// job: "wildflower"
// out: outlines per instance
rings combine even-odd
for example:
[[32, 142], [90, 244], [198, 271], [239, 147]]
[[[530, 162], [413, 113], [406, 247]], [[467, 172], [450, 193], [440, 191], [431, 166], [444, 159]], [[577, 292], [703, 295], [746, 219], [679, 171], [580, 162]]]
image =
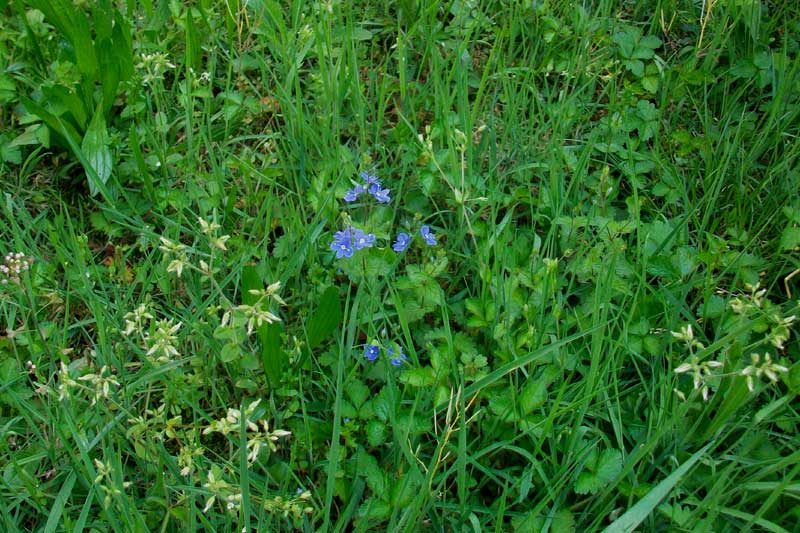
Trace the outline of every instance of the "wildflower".
[[772, 362], [769, 352], [764, 354], [764, 363], [758, 366], [762, 357], [756, 353], [751, 354], [751, 365], [743, 369], [740, 373], [742, 376], [746, 376], [748, 389], [753, 392], [755, 387], [753, 377], [759, 378], [764, 375], [775, 384], [778, 380], [777, 373], [784, 373], [788, 372], [788, 368], [784, 366]]
[[123, 318], [125, 321], [126, 327], [122, 335], [129, 336], [135, 332], [142, 332], [145, 328], [147, 323], [153, 319], [153, 315], [148, 312], [145, 304], [143, 303], [138, 306], [133, 312], [126, 313]]
[[376, 239], [375, 235], [370, 233], [366, 233], [359, 229], [352, 229], [353, 245], [354, 250], [360, 250], [366, 248], [372, 247]]
[[20, 252], [15, 253], [8, 253], [4, 259], [4, 264], [0, 265], [0, 284], [6, 285], [9, 281], [18, 284], [20, 283], [20, 275], [29, 269], [33, 259]]
[[365, 348], [364, 356], [367, 360], [371, 361], [375, 361], [379, 357], [380, 351], [379, 346], [375, 345], [367, 345], [366, 350]]
[[[256, 327], [261, 327], [265, 322], [269, 324], [282, 321], [279, 317], [272, 313], [261, 305], [261, 301], [253, 305], [240, 305], [235, 307], [234, 310], [243, 314], [247, 319], [247, 334], [251, 336]], [[224, 321], [226, 324], [229, 317], [224, 317]]]
[[90, 405], [95, 405], [100, 398], [108, 398], [111, 386], [117, 387], [121, 386], [116, 379], [110, 372], [107, 366], [103, 366], [97, 374], [89, 373], [77, 379], [80, 381], [89, 381], [95, 386], [94, 397]]
[[178, 357], [179, 353], [174, 345], [177, 343], [177, 335], [182, 323], [173, 324], [171, 319], [158, 321], [156, 328], [156, 332], [152, 335], [147, 334], [145, 340], [150, 346], [145, 356], [149, 358], [155, 356], [151, 361], [162, 364], [171, 361], [171, 357]]
[[[722, 367], [723, 363], [716, 361], [699, 362], [696, 356], [692, 356], [688, 362], [677, 367], [674, 371], [676, 373], [685, 373], [691, 371], [693, 376], [693, 385], [695, 390], [700, 389], [704, 401], [708, 401], [709, 392], [709, 388], [706, 383], [706, 379], [713, 376], [713, 369]], [[691, 330], [689, 325], [689, 332]]]
[[223, 235], [218, 237], [210, 239], [211, 245], [215, 248], [225, 251], [227, 250], [225, 243], [230, 239], [230, 235]]
[[696, 347], [703, 350], [703, 344], [696, 340], [695, 340], [692, 328], [690, 324], [681, 327], [678, 332], [672, 331], [670, 332], [673, 337], [682, 341], [686, 343], [689, 348]]
[[360, 194], [366, 192], [367, 188], [362, 185], [357, 185], [352, 189], [348, 190], [343, 198], [347, 203], [355, 202]]
[[373, 195], [376, 200], [381, 203], [388, 203], [392, 200], [389, 195], [389, 189], [381, 189], [381, 184], [374, 184], [369, 187], [369, 193]]
[[387, 354], [390, 358], [390, 363], [395, 366], [400, 366], [403, 361], [407, 360], [406, 356], [403, 352], [402, 347], [398, 346], [397, 357], [391, 357], [396, 353], [393, 347], [387, 348]]
[[353, 253], [351, 229], [349, 227], [343, 231], [336, 232], [333, 240], [330, 245], [330, 249], [336, 252], [336, 258], [340, 259], [344, 257], [352, 257]]
[[420, 233], [427, 245], [432, 246], [436, 245], [437, 243], [435, 234], [431, 233], [429, 226], [423, 225], [420, 229]]
[[76, 381], [71, 378], [69, 369], [62, 360], [60, 363], [60, 370], [58, 373], [59, 384], [57, 388], [59, 395], [58, 399], [61, 401], [70, 397], [70, 389], [78, 385]]
[[392, 247], [395, 252], [403, 252], [408, 246], [411, 241], [411, 237], [407, 233], [401, 232], [397, 236], [396, 240]]
[[374, 186], [381, 187], [381, 182], [379, 178], [366, 172], [361, 172], [360, 176], [364, 181], [366, 185], [370, 186]]
[[213, 221], [209, 222], [202, 218], [198, 216], [198, 222], [200, 225], [203, 233], [207, 235], [211, 234], [221, 227], [219, 224]]

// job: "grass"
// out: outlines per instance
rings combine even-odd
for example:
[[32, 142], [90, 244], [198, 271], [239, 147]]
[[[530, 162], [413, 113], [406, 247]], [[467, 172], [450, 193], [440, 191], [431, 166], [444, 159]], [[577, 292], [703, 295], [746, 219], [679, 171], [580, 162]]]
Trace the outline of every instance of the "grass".
[[[799, 346], [796, 335], [800, 258], [800, 141], [800, 13], [793, 2], [598, 2], [579, 5], [541, 2], [290, 2], [71, 2], [64, 0], [15, 0], [0, 4], [0, 166], [3, 257], [10, 252], [0, 289], [0, 521], [6, 531], [300, 530], [317, 531], [797, 531]], [[375, 235], [375, 244], [338, 259], [329, 246], [336, 233], [352, 227]], [[353, 204], [342, 199], [364, 172], [380, 177], [392, 200], [381, 204], [364, 191]], [[405, 252], [391, 250], [399, 231], [414, 237]], [[428, 246], [419, 232], [429, 225], [437, 244]], [[367, 345], [381, 352], [374, 362], [364, 357]]]

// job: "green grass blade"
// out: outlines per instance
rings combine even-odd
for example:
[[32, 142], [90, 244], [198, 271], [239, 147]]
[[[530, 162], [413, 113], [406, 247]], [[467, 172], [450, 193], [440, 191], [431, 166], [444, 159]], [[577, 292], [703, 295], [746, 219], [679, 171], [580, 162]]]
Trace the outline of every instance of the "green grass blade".
[[629, 533], [633, 531], [639, 526], [664, 498], [666, 498], [683, 477], [714, 443], [709, 443], [693, 455], [670, 475], [659, 483], [638, 502], [610, 525], [604, 529], [602, 533]]

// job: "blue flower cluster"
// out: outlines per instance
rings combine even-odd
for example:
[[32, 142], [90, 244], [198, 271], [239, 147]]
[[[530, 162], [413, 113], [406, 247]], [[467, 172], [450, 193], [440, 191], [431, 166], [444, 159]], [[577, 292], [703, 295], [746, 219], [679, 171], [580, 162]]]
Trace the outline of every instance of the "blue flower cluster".
[[334, 238], [329, 247], [336, 253], [337, 259], [353, 257], [354, 251], [372, 247], [376, 239], [375, 235], [371, 233], [367, 233], [360, 229], [348, 227], [343, 231], [339, 231], [335, 233]]
[[[375, 235], [353, 227], [349, 227], [344, 230], [336, 232], [329, 248], [335, 252], [337, 259], [348, 258], [352, 257], [356, 251], [366, 248], [371, 248], [374, 244], [376, 239]], [[364, 182], [347, 191], [343, 198], [345, 202], [350, 203], [357, 201], [362, 194], [366, 193], [371, 194], [378, 203], [388, 203], [392, 200], [389, 195], [390, 191], [388, 188], [384, 189], [379, 178], [366, 172], [361, 172], [360, 177]], [[392, 248], [395, 252], [400, 253], [406, 250], [412, 240], [412, 236], [402, 231], [397, 236]], [[425, 243], [429, 246], [433, 246], [437, 244], [436, 236], [431, 231], [429, 226], [423, 225], [420, 229], [420, 234]]]
[[388, 203], [391, 201], [389, 188], [383, 190], [381, 181], [377, 176], [371, 175], [366, 172], [362, 172], [360, 176], [364, 182], [347, 191], [343, 198], [346, 202], [351, 203], [356, 201], [360, 195], [366, 192], [373, 196], [378, 203]]
[[[402, 347], [397, 346], [397, 350], [392, 346], [386, 347], [386, 353], [389, 358], [389, 362], [394, 366], [398, 366], [402, 365], [403, 361], [407, 360], [407, 357], [404, 353]], [[381, 349], [377, 344], [367, 344], [365, 347], [364, 357], [369, 361], [376, 361], [380, 355]]]

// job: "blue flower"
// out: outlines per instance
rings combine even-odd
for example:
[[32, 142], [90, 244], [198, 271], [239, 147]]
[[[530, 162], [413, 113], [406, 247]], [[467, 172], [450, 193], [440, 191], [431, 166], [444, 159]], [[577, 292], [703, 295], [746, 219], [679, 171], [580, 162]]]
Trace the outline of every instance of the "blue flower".
[[381, 189], [380, 183], [370, 185], [369, 189], [369, 193], [373, 195], [376, 200], [381, 203], [389, 203], [392, 199], [389, 197], [390, 189]]
[[391, 347], [387, 348], [387, 354], [390, 358], [390, 363], [395, 366], [400, 366], [407, 358], [403, 352], [402, 347], [398, 347], [398, 353], [397, 357], [392, 357], [394, 354], [394, 349]]
[[406, 233], [402, 232], [397, 235], [396, 240], [392, 247], [395, 252], [403, 252], [407, 247], [411, 241], [411, 237]]
[[336, 258], [340, 259], [344, 257], [352, 257], [353, 253], [352, 238], [351, 229], [348, 228], [343, 231], [336, 232], [333, 240], [330, 245], [330, 249], [336, 252]]
[[376, 239], [375, 235], [371, 233], [366, 233], [362, 230], [356, 228], [352, 230], [353, 244], [354, 250], [359, 250], [372, 247]]
[[381, 182], [379, 178], [366, 172], [361, 172], [360, 176], [364, 181], [366, 185], [370, 186], [375, 185], [379, 187], [381, 186]]
[[432, 246], [437, 244], [436, 238], [434, 234], [430, 232], [429, 226], [423, 225], [420, 229], [420, 233], [427, 245]]
[[372, 344], [374, 345], [367, 345], [364, 354], [365, 358], [370, 361], [374, 361], [378, 358], [380, 354], [380, 350], [379, 346]]
[[355, 202], [360, 194], [366, 192], [367, 188], [362, 185], [357, 185], [352, 189], [348, 190], [343, 198], [347, 203]]

